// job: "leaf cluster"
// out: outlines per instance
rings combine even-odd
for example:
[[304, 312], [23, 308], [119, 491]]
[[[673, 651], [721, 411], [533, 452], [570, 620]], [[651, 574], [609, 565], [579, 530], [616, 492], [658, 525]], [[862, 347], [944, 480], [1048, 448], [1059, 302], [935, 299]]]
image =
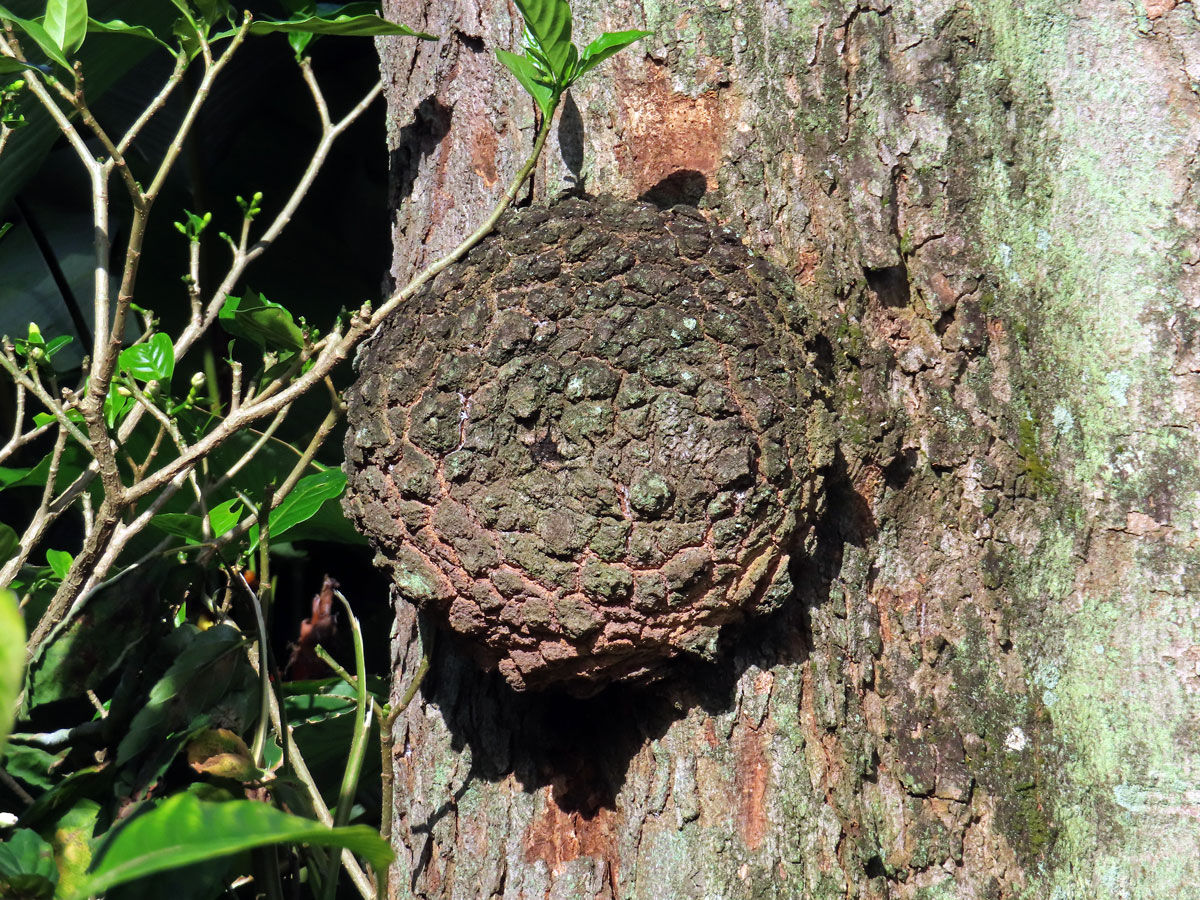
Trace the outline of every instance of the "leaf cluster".
[[563, 95], [578, 79], [615, 53], [653, 32], [638, 30], [605, 33], [587, 45], [581, 52], [572, 41], [572, 14], [569, 4], [560, 0], [514, 0], [524, 20], [524, 55], [519, 55], [500, 49], [496, 51], [498, 57], [536, 102], [544, 118], [550, 118]]

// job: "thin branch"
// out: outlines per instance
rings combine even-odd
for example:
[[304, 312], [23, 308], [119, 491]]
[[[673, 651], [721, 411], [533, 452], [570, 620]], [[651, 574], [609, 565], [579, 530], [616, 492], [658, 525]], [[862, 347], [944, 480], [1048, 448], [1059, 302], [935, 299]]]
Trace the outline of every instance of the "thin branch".
[[280, 409], [252, 446], [211, 485], [210, 490], [218, 490], [231, 480], [245, 465], [249, 463], [270, 440], [286, 418], [291, 409], [290, 405]]
[[[178, 452], [182, 454], [186, 451], [188, 445], [176, 423], [163, 411], [141, 390], [134, 379], [129, 379], [126, 386], [133, 395], [138, 404], [145, 408], [160, 424], [160, 429], [165, 429], [171, 438]], [[188, 473], [188, 479], [193, 488], [197, 501], [203, 505], [203, 494], [197, 480], [194, 467]], [[137, 470], [136, 465], [131, 458], [130, 463], [131, 469]], [[207, 510], [205, 510], [205, 522], [207, 522]]]
[[323, 131], [330, 130], [331, 122], [326, 101], [312, 70], [311, 58], [306, 57], [300, 61], [300, 65], [303, 77], [312, 95], [321, 123]]
[[117, 145], [117, 151], [122, 154], [126, 152], [141, 131], [153, 116], [162, 109], [170, 95], [181, 80], [188, 66], [188, 58], [186, 52], [180, 50], [176, 55], [175, 67], [163, 87], [128, 129]]
[[5, 369], [17, 384], [23, 387], [37, 398], [55, 418], [58, 424], [86, 449], [90, 450], [91, 446], [87, 436], [68, 418], [64, 406], [48, 393], [38, 380], [33, 379], [20, 369], [15, 360], [9, 353], [6, 346], [0, 354], [0, 368]]
[[121, 151], [95, 117], [87, 103], [84, 89], [85, 81], [81, 62], [76, 61], [73, 69], [75, 88], [72, 104], [79, 113], [82, 121], [93, 133], [109, 155], [109, 159], [101, 165], [106, 171], [119, 170], [135, 209], [143, 205], [144, 199], [141, 189], [128, 166]]
[[216, 78], [242, 44], [249, 31], [251, 20], [250, 14], [246, 12], [242, 22], [234, 33], [230, 42], [214, 62], [211, 57], [207, 40], [201, 38], [201, 45], [205, 53], [205, 71], [200, 83], [152, 182], [145, 192], [148, 202], [152, 202], [158, 195], [183, 147]]
[[[275, 508], [289, 495], [312, 462], [321, 446], [339, 419], [342, 411], [340, 406], [333, 409], [324, 418], [303, 452], [282, 484], [274, 492], [271, 499], [271, 509]], [[238, 525], [216, 539], [214, 547], [219, 548], [244, 536], [256, 522], [252, 516], [241, 521]]]
[[[327, 111], [323, 116], [322, 134], [306, 168], [285, 204], [259, 239], [250, 248], [235, 247], [229, 270], [213, 294], [200, 324], [193, 328], [190, 324], [176, 341], [175, 350], [177, 360], [217, 316], [226, 298], [240, 279], [248, 265], [268, 249], [291, 221], [323, 165], [334, 142], [374, 101], [382, 91], [382, 84], [375, 84], [359, 102], [336, 124], [329, 124]], [[315, 82], [312, 77], [311, 68], [306, 66], [303, 70], [311, 89]]]
[[[28, 69], [23, 76], [27, 86], [50, 115], [77, 154], [87, 170], [91, 172], [100, 169], [100, 164], [90, 152], [81, 136], [48, 90], [41, 74], [37, 69]], [[24, 57], [14, 46], [10, 39], [0, 36], [0, 54], [24, 61]], [[69, 92], [66, 99], [70, 99]]]
[[[247, 13], [230, 43], [215, 62], [206, 62], [205, 73], [149, 187], [141, 193], [142, 205], [135, 204], [116, 306], [109, 326], [107, 287], [108, 260], [100, 261], [100, 240], [107, 246], [106, 228], [97, 221], [97, 279], [104, 268], [104, 289], [97, 280], [96, 314], [96, 336], [89, 394], [82, 410], [89, 426], [106, 491], [120, 501], [124, 501], [123, 488], [111, 449], [99, 439], [102, 423], [99, 412], [117, 363], [117, 352], [122, 344], [126, 316], [133, 297], [150, 210], [176, 161], [217, 76], [240, 46], [249, 30], [250, 17]], [[106, 184], [94, 183], [93, 189], [97, 211], [107, 201]], [[202, 46], [208, 43], [201, 37]]]
[[357, 683], [355, 678], [328, 653], [323, 646], [318, 643], [313, 648], [315, 655], [324, 662], [339, 677], [352, 688], [357, 690]]
[[[295, 742], [292, 727], [283, 721], [278, 701], [272, 691], [271, 696], [271, 718], [273, 726], [285, 744], [287, 759], [297, 777], [304, 786], [318, 821], [329, 827], [333, 827], [333, 818]], [[375, 900], [376, 894], [370, 878], [365, 873], [357, 860], [349, 850], [343, 850], [341, 854], [342, 864], [362, 897], [366, 900]]]
[[192, 446], [191, 450], [165, 466], [153, 476], [130, 488], [127, 495], [131, 502], [156, 489], [159, 482], [170, 478], [220, 446], [236, 431], [292, 402], [330, 374], [335, 366], [346, 358], [357, 343], [381, 324], [386, 317], [439, 273], [463, 257], [488, 234], [516, 197], [521, 185], [532, 171], [550, 130], [551, 117], [547, 116], [540, 130], [531, 155], [487, 219], [466, 239], [448, 254], [430, 265], [374, 312], [365, 307], [354, 314], [345, 334], [339, 334], [336, 328], [327, 335], [328, 341], [309, 369], [285, 388], [252, 404], [244, 404], [225, 419], [222, 424]]
[[50, 506], [60, 463], [66, 445], [67, 435], [64, 429], [59, 428], [50, 458], [50, 462], [40, 502], [29, 524], [22, 535], [18, 547], [17, 554], [8, 560], [0, 571], [0, 584], [8, 585], [25, 563], [32, 551], [40, 542], [46, 530], [53, 520], [49, 513]]

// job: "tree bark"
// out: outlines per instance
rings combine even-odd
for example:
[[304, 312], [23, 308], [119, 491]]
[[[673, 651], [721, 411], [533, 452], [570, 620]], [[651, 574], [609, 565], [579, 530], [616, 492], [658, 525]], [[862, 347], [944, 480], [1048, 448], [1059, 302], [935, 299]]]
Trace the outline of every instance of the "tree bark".
[[[511, 692], [495, 674], [481, 674], [444, 640], [421, 698], [396, 725], [394, 897], [447, 898], [1194, 897], [1200, 873], [1200, 622], [1197, 612], [1200, 400], [1200, 187], [1200, 28], [1192, 3], [1161, 0], [1002, 3], [979, 0], [651, 3], [576, 1], [579, 43], [606, 31], [645, 26], [656, 35], [606, 63], [571, 92], [532, 184], [536, 201], [576, 184], [591, 193], [696, 203], [745, 234], [747, 244], [790, 271], [822, 326], [837, 387], [841, 460], [831, 486], [830, 516], [795, 603], [737, 637], [720, 666], [686, 666], [654, 690], [612, 689], [590, 700]], [[457, 242], [489, 209], [534, 139], [534, 108], [492, 53], [520, 45], [516, 10], [498, 0], [391, 0], [388, 16], [441, 36], [439, 43], [382, 42], [396, 195], [394, 276], [401, 278]], [[396, 694], [418, 660], [414, 614], [397, 604]]]

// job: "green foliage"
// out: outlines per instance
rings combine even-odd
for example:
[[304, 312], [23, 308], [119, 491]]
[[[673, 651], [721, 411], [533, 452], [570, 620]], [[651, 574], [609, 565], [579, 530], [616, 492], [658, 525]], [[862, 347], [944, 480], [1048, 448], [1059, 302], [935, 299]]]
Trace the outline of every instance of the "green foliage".
[[133, 345], [119, 353], [118, 364], [120, 370], [135, 380], [144, 382], [170, 380], [174, 370], [174, 354], [172, 342], [168, 336], [160, 332], [152, 335], [146, 343]]
[[12, 22], [14, 26], [31, 39], [39, 47], [49, 60], [68, 70], [72, 67], [59, 42], [47, 32], [46, 28], [39, 22], [18, 17], [14, 15], [4, 7], [0, 5], [0, 18]]
[[248, 849], [280, 843], [300, 843], [349, 849], [366, 858], [376, 869], [385, 869], [393, 857], [390, 849], [374, 831], [361, 825], [334, 829], [253, 801], [204, 802], [188, 792], [166, 799], [154, 809], [135, 818], [117, 831], [98, 853], [98, 860], [86, 882], [72, 896], [72, 900], [80, 900], [130, 880], [201, 861], [211, 860]]
[[210, 212], [200, 215], [195, 214], [185, 209], [186, 222], [175, 221], [173, 226], [193, 243], [198, 243], [202, 233], [212, 220], [212, 213]]
[[[326, 502], [340, 497], [346, 486], [346, 475], [339, 469], [327, 469], [319, 473], [302, 478], [293, 490], [277, 508], [272, 511], [269, 517], [269, 529], [272, 539], [277, 539], [299, 525], [313, 518]], [[251, 547], [257, 546], [259, 529], [255, 525], [250, 532]]]
[[5, 843], [0, 844], [0, 896], [17, 900], [50, 900], [54, 895], [59, 876], [51, 846], [40, 838], [37, 832], [23, 828], [16, 830]]
[[48, 0], [43, 21], [44, 30], [51, 41], [68, 57], [72, 56], [82, 44], [88, 31], [88, 16], [86, 0]]
[[584, 74], [612, 55], [653, 32], [638, 30], [606, 33], [588, 45], [581, 54], [572, 41], [572, 16], [568, 0], [514, 0], [525, 22], [525, 56], [521, 56], [502, 50], [496, 50], [498, 57], [535, 101], [546, 119], [551, 117], [563, 93]]
[[259, 292], [256, 298], [227, 297], [219, 313], [220, 324], [230, 334], [250, 341], [260, 348], [275, 350], [300, 350], [304, 348], [304, 337], [289, 311], [280, 304], [268, 300]]
[[181, 732], [191, 732], [207, 724], [206, 711], [225, 697], [230, 688], [238, 685], [241, 657], [236, 653], [243, 645], [243, 636], [230, 626], [220, 625], [203, 632], [196, 632], [183, 651], [154, 686], [145, 705], [134, 716], [127, 733], [118, 746], [116, 762], [121, 766], [156, 741]]

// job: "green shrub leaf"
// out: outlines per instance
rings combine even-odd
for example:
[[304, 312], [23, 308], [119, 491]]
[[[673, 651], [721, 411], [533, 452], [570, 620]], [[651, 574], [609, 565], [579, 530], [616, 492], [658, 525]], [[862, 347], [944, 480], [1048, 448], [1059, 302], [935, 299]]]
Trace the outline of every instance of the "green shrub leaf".
[[235, 526], [240, 520], [243, 508], [241, 501], [236, 498], [224, 502], [210, 509], [208, 515], [209, 522], [213, 537], [219, 537]]
[[129, 347], [121, 352], [118, 358], [120, 369], [137, 380], [146, 382], [154, 380], [163, 381], [169, 380], [173, 372], [174, 364], [174, 354], [172, 342], [166, 334], [160, 332], [151, 336], [147, 342]]
[[69, 552], [50, 549], [45, 552], [47, 562], [54, 574], [60, 581], [65, 578], [73, 561], [73, 557]]
[[16, 699], [21, 690], [24, 669], [25, 635], [24, 621], [18, 605], [17, 596], [10, 590], [0, 588], [0, 759], [4, 754], [4, 748], [14, 720]]
[[86, 0], [48, 0], [43, 21], [43, 26], [47, 34], [66, 55], [71, 55], [81, 46], [87, 33], [88, 13]]
[[59, 65], [69, 70], [71, 66], [59, 45], [47, 32], [45, 28], [36, 21], [23, 19], [14, 15], [4, 7], [0, 5], [0, 18], [10, 21], [34, 41], [48, 58]]
[[[2, 564], [16, 554], [19, 544], [19, 537], [13, 528], [5, 523], [0, 522], [0, 564]], [[6, 470], [10, 472], [18, 472], [21, 470]]]
[[[7, 75], [21, 72], [27, 69], [37, 68], [29, 63], [22, 62], [11, 57], [0, 57], [0, 75]], [[0, 233], [1, 236], [9, 228], [5, 227]], [[9, 223], [5, 223], [10, 227]]]
[[72, 900], [80, 900], [126, 881], [201, 861], [215, 859], [252, 848], [278, 843], [305, 843], [349, 849], [365, 858], [379, 872], [391, 862], [393, 852], [375, 831], [363, 825], [332, 829], [313, 821], [284, 813], [266, 804], [243, 800], [220, 803], [204, 802], [186, 793], [174, 796], [120, 828], [100, 852], [99, 860], [86, 883], [72, 895]]
[[250, 297], [242, 298], [227, 296], [218, 315], [222, 326], [230, 335], [248, 340], [261, 348], [300, 350], [304, 347], [303, 335], [289, 311], [281, 305], [268, 300], [259, 292], [256, 298]]
[[339, 469], [330, 468], [318, 473], [304, 477], [298, 481], [295, 487], [271, 514], [269, 518], [271, 537], [275, 538], [297, 525], [313, 517], [327, 500], [340, 496], [346, 486], [346, 475]]
[[501, 49], [496, 49], [497, 56], [536, 102], [543, 116], [548, 116], [553, 112], [554, 104], [554, 92], [552, 88], [545, 85], [538, 80], [538, 74], [533, 63], [528, 57], [520, 56]]
[[572, 15], [568, 0], [514, 0], [522, 16], [527, 30], [536, 41], [537, 47], [549, 63], [551, 72], [561, 86], [565, 87], [572, 58]]
[[194, 515], [175, 513], [162, 513], [152, 518], [150, 524], [154, 527], [168, 534], [184, 538], [192, 542], [198, 543], [203, 540], [203, 523], [201, 518]]
[[251, 34], [264, 34], [278, 32], [293, 32], [347, 36], [404, 35], [426, 40], [437, 40], [436, 36], [416, 31], [402, 24], [391, 22], [377, 15], [349, 15], [345, 14], [328, 17], [301, 14], [285, 20], [259, 19], [251, 23], [250, 30]]
[[620, 32], [606, 33], [589, 44], [584, 50], [572, 75], [572, 81], [594, 68], [601, 62], [628, 46], [646, 36], [650, 36], [654, 32], [642, 30], [628, 30]]
[[53, 849], [32, 830], [23, 828], [15, 831], [7, 841], [0, 844], [0, 896], [16, 898], [23, 900], [51, 900], [58, 877], [58, 872], [54, 862]]
[[135, 37], [150, 40], [171, 51], [170, 46], [156, 36], [154, 32], [146, 26], [129, 24], [119, 19], [115, 19], [103, 22], [91, 18], [87, 20], [87, 32]]
[[193, 718], [220, 700], [235, 682], [237, 665], [236, 655], [243, 643], [242, 635], [230, 626], [219, 625], [196, 634], [152, 689], [146, 703], [134, 717], [118, 747], [116, 764], [123, 765], [147, 747], [161, 741], [164, 734], [186, 728]]

